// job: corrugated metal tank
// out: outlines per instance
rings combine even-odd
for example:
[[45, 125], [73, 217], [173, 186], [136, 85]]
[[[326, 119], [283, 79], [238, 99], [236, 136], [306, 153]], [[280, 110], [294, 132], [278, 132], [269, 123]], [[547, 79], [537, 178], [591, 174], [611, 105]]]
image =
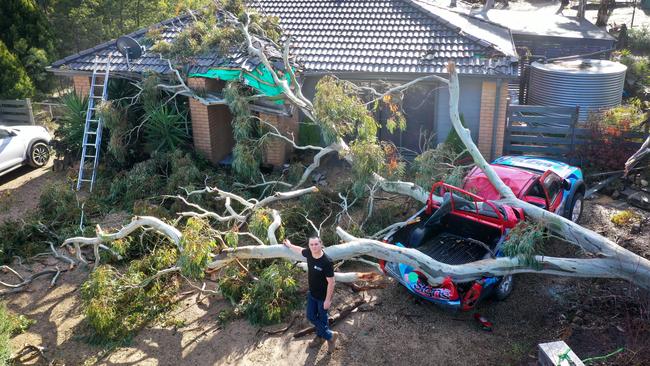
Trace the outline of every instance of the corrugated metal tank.
[[583, 59], [559, 61], [544, 64], [537, 62], [531, 63], [528, 96], [528, 104], [533, 105], [564, 106], [580, 106], [580, 115], [579, 119], [582, 123], [587, 120], [589, 112], [596, 112], [603, 109], [615, 106], [621, 103], [625, 77], [627, 67], [621, 63], [605, 60]]

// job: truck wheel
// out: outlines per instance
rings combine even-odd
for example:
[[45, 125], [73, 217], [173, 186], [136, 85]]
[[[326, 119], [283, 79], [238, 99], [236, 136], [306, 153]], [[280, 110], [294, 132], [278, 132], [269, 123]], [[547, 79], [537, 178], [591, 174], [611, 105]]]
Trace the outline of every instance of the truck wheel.
[[570, 210], [567, 214], [567, 218], [576, 223], [578, 223], [581, 217], [583, 206], [584, 196], [582, 192], [577, 192], [574, 196], [572, 201]]
[[47, 164], [50, 158], [50, 150], [47, 144], [43, 142], [35, 142], [31, 147], [29, 153], [29, 164], [34, 167], [38, 168], [42, 167]]
[[508, 275], [503, 277], [497, 286], [495, 290], [495, 295], [496, 299], [500, 301], [504, 300], [512, 293], [513, 287], [513, 275]]

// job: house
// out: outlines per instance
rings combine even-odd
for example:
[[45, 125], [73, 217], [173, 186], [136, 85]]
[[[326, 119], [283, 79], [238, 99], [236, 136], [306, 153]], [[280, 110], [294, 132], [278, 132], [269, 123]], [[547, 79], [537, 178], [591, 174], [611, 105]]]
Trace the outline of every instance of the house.
[[[502, 150], [509, 82], [517, 78], [517, 56], [510, 31], [503, 26], [434, 6], [420, 0], [259, 0], [251, 4], [265, 14], [278, 16], [285, 35], [293, 37], [292, 52], [303, 66], [300, 78], [306, 97], [312, 97], [319, 79], [328, 74], [370, 86], [386, 82], [405, 82], [428, 74], [447, 75], [446, 64], [451, 61], [455, 62], [460, 82], [460, 111], [480, 150], [489, 158], [499, 155]], [[392, 134], [382, 129], [380, 138], [391, 140], [406, 150], [418, 151], [422, 134], [433, 135], [433, 142], [443, 142], [451, 128], [447, 91], [440, 83], [427, 82], [410, 89], [404, 94], [404, 109], [408, 127], [405, 131]], [[170, 72], [166, 62], [150, 51], [128, 65], [116, 48], [113, 40], [52, 63], [50, 71], [73, 78], [75, 90], [83, 94], [88, 93], [90, 73], [98, 59], [101, 68], [110, 55], [112, 76], [140, 74], [148, 70], [164, 73]], [[212, 102], [190, 100], [191, 115], [195, 148], [215, 163], [224, 158], [233, 146], [229, 110], [217, 96]], [[188, 82], [190, 86], [218, 94], [224, 82], [209, 77], [209, 71], [229, 61], [214, 54], [199, 57], [193, 65]], [[274, 108], [267, 106], [255, 106], [257, 112], [286, 132], [298, 132], [299, 113], [288, 108]], [[194, 19], [188, 15], [157, 24], [165, 38], [172, 39]], [[266, 153], [266, 161], [277, 166], [287, 158], [287, 146], [278, 139]], [[140, 41], [148, 30], [144, 29], [130, 34]]]

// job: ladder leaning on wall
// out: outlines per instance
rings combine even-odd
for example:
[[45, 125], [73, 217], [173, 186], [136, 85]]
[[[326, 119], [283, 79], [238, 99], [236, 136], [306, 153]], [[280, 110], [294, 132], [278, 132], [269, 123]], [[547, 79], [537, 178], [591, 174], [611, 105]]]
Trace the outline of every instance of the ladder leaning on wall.
[[89, 190], [92, 191], [95, 182], [101, 147], [102, 132], [103, 122], [98, 110], [101, 103], [107, 100], [107, 89], [109, 77], [110, 63], [110, 59], [105, 63], [105, 72], [98, 72], [99, 63], [95, 59], [95, 65], [92, 73], [86, 117], [82, 145], [82, 152], [77, 183], [77, 190], [81, 189], [84, 183], [89, 183]]

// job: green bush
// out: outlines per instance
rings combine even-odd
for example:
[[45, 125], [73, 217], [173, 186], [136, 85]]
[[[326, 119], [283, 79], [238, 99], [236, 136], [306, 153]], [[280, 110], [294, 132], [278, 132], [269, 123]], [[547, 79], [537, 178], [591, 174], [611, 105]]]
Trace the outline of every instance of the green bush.
[[189, 154], [181, 151], [175, 151], [171, 153], [154, 154], [152, 158], [134, 165], [130, 170], [120, 172], [114, 176], [110, 185], [107, 201], [111, 204], [118, 205], [123, 209], [131, 211], [137, 201], [151, 198], [166, 194], [174, 194], [179, 192], [179, 187], [190, 189], [202, 186], [205, 175]]
[[171, 245], [164, 245], [158, 247], [150, 254], [139, 260], [132, 261], [124, 274], [120, 274], [116, 269], [108, 265], [102, 265], [92, 272], [88, 279], [81, 287], [82, 306], [88, 323], [93, 332], [89, 340], [102, 343], [128, 340], [138, 330], [161, 314], [170, 309], [179, 287], [178, 281], [172, 276], [162, 276], [144, 284], [145, 280], [159, 271], [173, 266], [178, 258], [178, 251]]
[[58, 182], [46, 185], [41, 194], [38, 205], [40, 216], [46, 222], [53, 226], [65, 224], [78, 224], [81, 216], [81, 209], [77, 199], [76, 194], [70, 185]]
[[67, 156], [76, 159], [81, 155], [83, 135], [88, 104], [87, 98], [78, 96], [75, 92], [64, 95], [61, 99], [61, 103], [64, 104], [64, 112], [59, 121], [58, 127], [54, 133], [54, 140], [52, 144], [58, 156], [62, 157]]
[[9, 346], [9, 342], [12, 336], [25, 332], [34, 321], [31, 320], [22, 315], [15, 315], [9, 311], [4, 303], [0, 303], [0, 365], [4, 365], [8, 364], [11, 354], [11, 350]]
[[32, 97], [34, 93], [34, 86], [21, 63], [15, 55], [10, 52], [5, 43], [0, 40], [0, 70], [3, 70], [0, 74], [0, 99], [18, 99]]
[[[295, 279], [302, 272], [286, 260], [279, 260], [258, 269], [258, 280], [251, 282], [244, 271], [234, 267], [228, 268], [219, 282], [219, 287], [224, 296], [237, 306], [237, 312], [245, 315], [252, 324], [259, 325], [266, 325], [280, 322], [302, 303], [302, 296], [300, 295], [298, 283]], [[251, 267], [251, 272], [256, 271]]]
[[636, 27], [628, 30], [628, 35], [629, 39], [628, 44], [630, 49], [636, 52], [641, 53], [646, 53], [650, 52], [650, 28], [646, 26]]
[[158, 152], [172, 152], [182, 147], [186, 147], [189, 142], [190, 136], [190, 132], [185, 129], [189, 124], [181, 114], [173, 111], [167, 106], [159, 105], [147, 111], [147, 120], [144, 125], [144, 141], [147, 152], [151, 153]]
[[302, 146], [307, 145], [321, 146], [321, 130], [319, 126], [310, 121], [306, 122], [299, 123], [298, 144]]

